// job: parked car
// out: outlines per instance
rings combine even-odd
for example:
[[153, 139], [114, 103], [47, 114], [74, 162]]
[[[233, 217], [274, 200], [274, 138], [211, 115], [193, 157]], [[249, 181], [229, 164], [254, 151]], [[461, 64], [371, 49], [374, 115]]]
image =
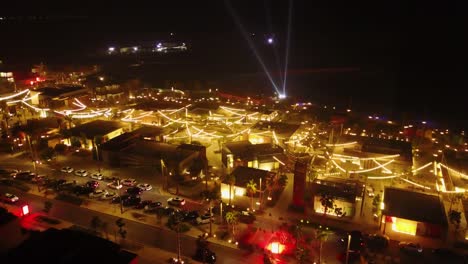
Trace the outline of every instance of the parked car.
[[389, 237], [385, 235], [376, 234], [372, 234], [367, 237], [367, 245], [369, 248], [376, 249], [381, 249], [386, 248], [389, 244]]
[[140, 194], [144, 191], [138, 187], [131, 187], [127, 189], [126, 192], [127, 193], [131, 195], [137, 196], [142, 195]]
[[88, 174], [89, 173], [85, 170], [76, 170], [75, 173], [75, 175], [83, 177], [86, 177]]
[[118, 177], [113, 177], [103, 176], [102, 180], [104, 181], [111, 182], [115, 181], [119, 181], [121, 179]]
[[103, 175], [100, 173], [93, 173], [91, 176], [92, 179], [101, 180], [103, 179]]
[[71, 173], [75, 170], [73, 168], [66, 166], [68, 167], [65, 167], [61, 168], [61, 171], [67, 173]]
[[85, 183], [87, 184], [84, 184], [88, 187], [95, 189], [99, 186], [99, 182], [94, 180], [91, 180]]
[[164, 208], [164, 214], [168, 216], [172, 214], [177, 210], [171, 207], [167, 206]]
[[199, 212], [194, 210], [195, 211], [192, 211], [184, 212], [184, 216], [183, 221], [192, 222], [196, 220], [200, 215]]
[[110, 200], [116, 197], [117, 197], [117, 193], [115, 192], [107, 192], [107, 194], [105, 194], [99, 198], [102, 200]]
[[120, 202], [125, 200], [129, 198], [131, 196], [129, 195], [125, 194], [121, 196], [117, 196], [113, 198], [112, 197], [111, 203], [120, 203]]
[[405, 252], [411, 254], [422, 254], [423, 250], [423, 248], [418, 243], [406, 242], [400, 242], [398, 245], [400, 249], [400, 251]]
[[141, 201], [137, 206], [136, 204], [135, 209], [144, 209], [146, 205], [153, 203], [153, 201], [151, 200], [145, 200]]
[[186, 202], [185, 199], [178, 197], [172, 197], [167, 200], [167, 203], [170, 205], [177, 206], [181, 206], [185, 205]]
[[88, 194], [94, 191], [94, 189], [87, 186], [78, 185], [73, 188], [73, 192], [78, 195], [90, 195]]
[[214, 215], [212, 214], [207, 213], [205, 214], [200, 216], [196, 218], [195, 223], [198, 224], [207, 224], [214, 221]]
[[108, 193], [107, 190], [100, 189], [96, 189], [91, 193], [89, 193], [89, 197], [92, 198], [99, 198], [107, 194]]
[[152, 186], [150, 184], [146, 183], [141, 183], [137, 185], [137, 187], [145, 191], [149, 191], [152, 190]]
[[112, 189], [121, 189], [123, 187], [122, 184], [117, 184], [117, 182], [115, 181], [113, 182], [112, 182], [108, 184], [107, 183], [107, 187], [111, 188]]
[[136, 180], [131, 178], [126, 178], [128, 179], [125, 179], [121, 181], [122, 185], [126, 186], [130, 186], [131, 187], [135, 186], [137, 182]]
[[13, 194], [9, 193], [4, 193], [6, 194], [3, 194], [1, 198], [3, 202], [10, 203], [16, 203], [19, 199], [19, 197]]
[[14, 176], [14, 178], [19, 180], [26, 181], [30, 181], [37, 176], [36, 175], [36, 174], [29, 171], [23, 171], [16, 173]]
[[134, 206], [138, 205], [141, 201], [141, 198], [139, 197], [133, 196], [129, 196], [127, 199], [123, 200], [123, 206]]
[[12, 176], [17, 173], [18, 173], [18, 170], [14, 169], [0, 169], [0, 175], [5, 175], [5, 176], [9, 175]]
[[161, 207], [162, 205], [162, 203], [160, 202], [155, 202], [148, 204], [144, 207], [144, 211], [149, 213], [150, 212], [154, 212], [156, 209]]

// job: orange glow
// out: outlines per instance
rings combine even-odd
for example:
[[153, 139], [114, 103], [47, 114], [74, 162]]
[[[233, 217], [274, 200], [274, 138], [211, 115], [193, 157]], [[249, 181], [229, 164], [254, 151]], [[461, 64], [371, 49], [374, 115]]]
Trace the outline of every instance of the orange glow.
[[284, 251], [285, 247], [286, 246], [278, 242], [271, 242], [267, 247], [268, 250], [274, 254], [280, 254]]

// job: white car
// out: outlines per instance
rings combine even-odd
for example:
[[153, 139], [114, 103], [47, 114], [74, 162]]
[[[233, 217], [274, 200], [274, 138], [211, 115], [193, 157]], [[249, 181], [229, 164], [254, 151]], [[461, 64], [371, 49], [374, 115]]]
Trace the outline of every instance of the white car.
[[196, 224], [206, 224], [210, 222], [210, 221], [214, 221], [213, 214], [210, 215], [208, 212], [207, 214], [205, 214], [196, 218], [195, 220]]
[[145, 183], [141, 183], [136, 186], [145, 191], [149, 191], [152, 190], [152, 186], [149, 184]]
[[66, 166], [68, 167], [65, 167], [61, 168], [61, 171], [67, 173], [71, 173], [75, 170], [73, 168]]
[[107, 192], [107, 193], [101, 196], [100, 199], [103, 200], [110, 200], [116, 197], [117, 197], [117, 193], [115, 192]]
[[106, 190], [101, 189], [97, 189], [95, 190], [91, 193], [89, 193], [89, 197], [92, 198], [98, 198], [103, 196], [107, 194], [109, 192]]
[[112, 189], [121, 189], [123, 187], [122, 184], [117, 184], [117, 182], [113, 181], [115, 182], [112, 182], [108, 184], [107, 183], [107, 187], [108, 187]]
[[91, 176], [92, 179], [101, 180], [103, 179], [103, 175], [100, 173], [93, 173]]
[[400, 242], [398, 245], [400, 249], [400, 251], [406, 252], [407, 253], [411, 253], [420, 254], [423, 252], [423, 248], [418, 243], [404, 242]]
[[125, 179], [121, 181], [122, 185], [126, 186], [130, 186], [131, 187], [135, 186], [137, 182], [136, 180], [131, 178], [126, 178], [128, 179]]
[[83, 177], [86, 177], [88, 174], [89, 173], [85, 170], [76, 170], [75, 173], [75, 175]]
[[5, 202], [10, 203], [14, 203], [18, 201], [20, 199], [17, 196], [10, 193], [6, 193], [2, 196], [2, 200]]

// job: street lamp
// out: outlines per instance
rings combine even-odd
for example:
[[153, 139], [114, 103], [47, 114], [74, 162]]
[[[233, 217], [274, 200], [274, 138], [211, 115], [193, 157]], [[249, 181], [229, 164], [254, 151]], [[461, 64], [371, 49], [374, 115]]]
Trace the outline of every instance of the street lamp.
[[349, 258], [349, 253], [350, 249], [349, 251], [351, 240], [351, 236], [349, 233], [348, 235], [347, 248], [346, 253], [346, 257], [345, 264], [348, 264]]

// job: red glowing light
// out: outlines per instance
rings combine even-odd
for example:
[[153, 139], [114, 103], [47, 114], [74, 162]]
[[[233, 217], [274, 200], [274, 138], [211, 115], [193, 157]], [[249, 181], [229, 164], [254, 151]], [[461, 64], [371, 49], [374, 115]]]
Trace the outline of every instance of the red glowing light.
[[285, 247], [286, 246], [278, 242], [271, 242], [271, 243], [267, 245], [267, 248], [271, 253], [276, 254], [280, 254], [284, 251]]
[[36, 77], [36, 81], [39, 82], [40, 80], [40, 78], [38, 77]]
[[34, 83], [34, 81], [30, 81], [30, 85], [33, 85]]
[[22, 205], [22, 214], [23, 216], [28, 215], [30, 211], [29, 212], [29, 207], [28, 205], [24, 205], [23, 207]]

